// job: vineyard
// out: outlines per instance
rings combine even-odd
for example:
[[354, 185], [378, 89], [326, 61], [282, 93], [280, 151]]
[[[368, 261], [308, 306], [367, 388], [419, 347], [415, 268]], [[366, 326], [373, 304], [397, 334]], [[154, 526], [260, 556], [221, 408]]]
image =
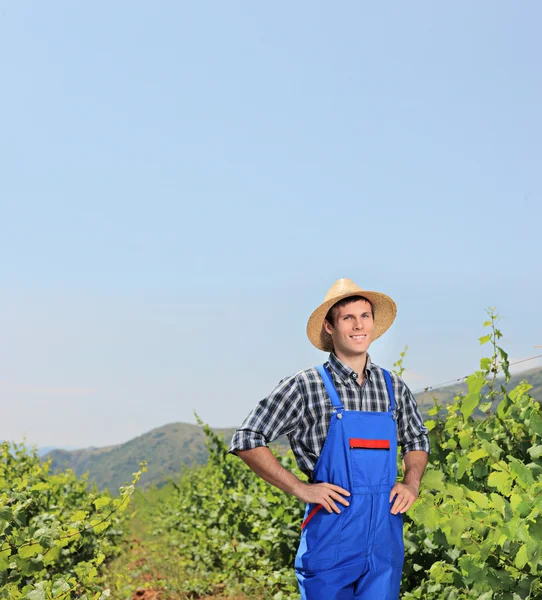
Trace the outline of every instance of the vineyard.
[[128, 522], [125, 512], [142, 471], [135, 474], [132, 484], [121, 488], [119, 498], [89, 490], [86, 478], [78, 479], [70, 472], [51, 474], [47, 463], [42, 463], [35, 452], [28, 452], [23, 446], [3, 443], [0, 447], [0, 598], [37, 600], [78, 598], [100, 600], [108, 597], [109, 592], [104, 591], [100, 581], [99, 570], [103, 564], [122, 551], [122, 541], [126, 534]]
[[[48, 465], [21, 447], [3, 444], [0, 462], [0, 598], [38, 600], [82, 598], [97, 600], [130, 597], [172, 599], [236, 596], [254, 600], [290, 600], [299, 599], [293, 566], [304, 508], [298, 500], [279, 491], [254, 475], [240, 459], [227, 453], [227, 442], [204, 426], [210, 456], [207, 464], [185, 469], [181, 476], [141, 492], [136, 485], [144, 466], [116, 497], [88, 490], [88, 482], [70, 473], [50, 473]], [[405, 565], [401, 598], [411, 600], [542, 600], [542, 413], [540, 404], [530, 396], [527, 382], [509, 390], [508, 356], [500, 346], [496, 315], [492, 311], [485, 325], [490, 332], [479, 340], [492, 350], [480, 363], [480, 368], [467, 378], [468, 391], [444, 407], [436, 403], [426, 424], [430, 430], [432, 452], [418, 501], [405, 517]], [[302, 478], [290, 453], [278, 456], [282, 465]], [[401, 375], [402, 359], [395, 366]]]

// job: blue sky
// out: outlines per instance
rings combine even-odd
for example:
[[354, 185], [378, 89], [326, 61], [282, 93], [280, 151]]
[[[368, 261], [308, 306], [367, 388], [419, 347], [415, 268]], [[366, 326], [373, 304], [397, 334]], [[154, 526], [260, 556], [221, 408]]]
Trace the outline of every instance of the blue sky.
[[[213, 426], [235, 426], [281, 378], [326, 359], [306, 340], [306, 320], [336, 278], [349, 277], [365, 289], [385, 292], [398, 303], [398, 316], [393, 328], [370, 348], [373, 361], [389, 368], [408, 343], [406, 380], [413, 390], [464, 375], [477, 368], [486, 307], [495, 305], [502, 316], [503, 343], [514, 360], [534, 356], [540, 343], [542, 152], [541, 6], [536, 2], [419, 2], [390, 6], [356, 2], [255, 3], [161, 2], [30, 3], [0, 0], [1, 111], [0, 180], [2, 293], [0, 297], [0, 393], [3, 406], [0, 437], [44, 445], [103, 445], [123, 442], [150, 429], [174, 421], [194, 422], [194, 410]], [[539, 358], [522, 366], [542, 366]]]

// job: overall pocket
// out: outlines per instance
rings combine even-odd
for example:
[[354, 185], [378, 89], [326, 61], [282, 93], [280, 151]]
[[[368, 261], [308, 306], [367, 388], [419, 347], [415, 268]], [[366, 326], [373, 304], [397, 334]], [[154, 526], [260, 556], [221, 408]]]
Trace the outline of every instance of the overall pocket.
[[308, 572], [312, 572], [332, 567], [337, 562], [340, 535], [343, 521], [342, 517], [346, 507], [342, 506], [340, 515], [334, 512], [329, 513], [320, 505], [311, 504], [305, 520], [302, 526], [302, 532], [299, 546], [295, 561], [295, 568]]
[[389, 483], [390, 475], [389, 471], [390, 467], [390, 441], [379, 439], [375, 440], [356, 438], [350, 438], [349, 443], [351, 455], [352, 474], [354, 486], [377, 486]]

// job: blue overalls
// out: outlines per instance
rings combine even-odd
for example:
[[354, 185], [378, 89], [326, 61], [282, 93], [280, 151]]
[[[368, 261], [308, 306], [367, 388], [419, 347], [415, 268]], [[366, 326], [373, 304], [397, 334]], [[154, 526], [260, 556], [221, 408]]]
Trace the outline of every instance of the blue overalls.
[[402, 532], [402, 515], [392, 515], [389, 496], [397, 475], [397, 441], [395, 417], [395, 402], [390, 373], [384, 370], [390, 402], [389, 412], [346, 411], [341, 401], [328, 371], [321, 365], [318, 370], [323, 380], [334, 410], [325, 442], [313, 472], [313, 482], [328, 482], [348, 490], [351, 494], [348, 507], [336, 502], [342, 513], [329, 513], [321, 505], [307, 504], [300, 542], [295, 561], [295, 569], [302, 600], [398, 600], [404, 552]]

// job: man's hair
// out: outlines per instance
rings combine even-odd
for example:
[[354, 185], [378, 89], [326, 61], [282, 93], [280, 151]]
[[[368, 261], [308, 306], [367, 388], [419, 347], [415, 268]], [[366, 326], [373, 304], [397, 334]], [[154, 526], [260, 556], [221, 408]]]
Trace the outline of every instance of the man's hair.
[[336, 308], [342, 307], [356, 301], [363, 300], [367, 302], [371, 305], [371, 310], [373, 319], [374, 321], [374, 308], [371, 302], [365, 297], [359, 295], [345, 298], [339, 301], [332, 306], [329, 310], [325, 318], [333, 327], [334, 325], [334, 312]]

